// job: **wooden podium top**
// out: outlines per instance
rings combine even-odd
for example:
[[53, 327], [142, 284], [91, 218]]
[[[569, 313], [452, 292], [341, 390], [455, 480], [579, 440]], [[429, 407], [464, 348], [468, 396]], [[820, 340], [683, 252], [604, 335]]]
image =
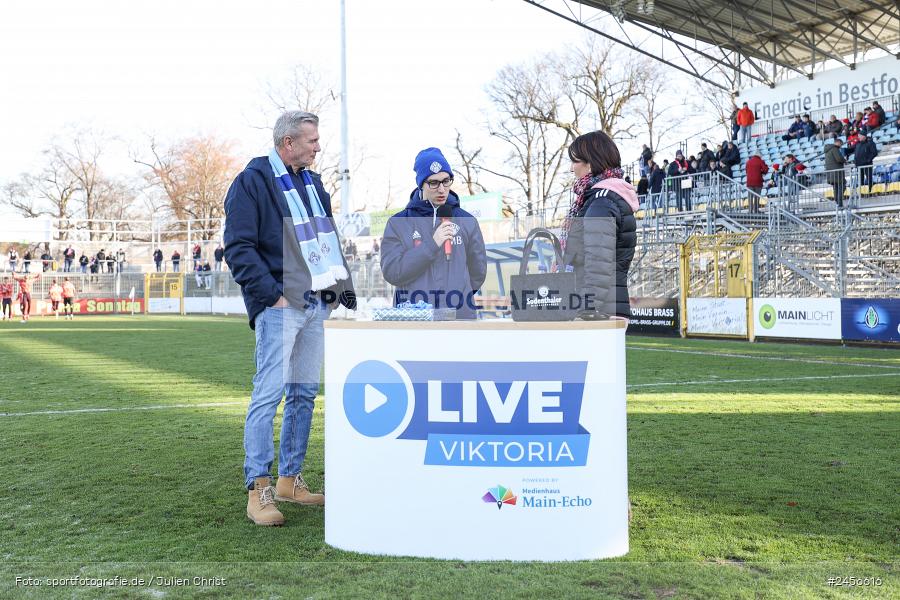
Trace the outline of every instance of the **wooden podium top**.
[[612, 319], [593, 321], [519, 322], [505, 319], [433, 321], [360, 321], [337, 319], [324, 321], [324, 326], [329, 329], [412, 330], [437, 330], [452, 331], [456, 330], [507, 331], [558, 330], [570, 331], [575, 330], [605, 330], [624, 329], [627, 321], [621, 317]]

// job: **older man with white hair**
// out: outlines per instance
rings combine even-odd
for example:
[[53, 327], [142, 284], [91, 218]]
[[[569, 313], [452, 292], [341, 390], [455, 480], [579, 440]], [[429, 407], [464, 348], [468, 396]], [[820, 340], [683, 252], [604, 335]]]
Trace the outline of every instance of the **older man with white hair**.
[[[275, 505], [275, 500], [307, 505], [324, 505], [324, 494], [311, 493], [301, 473], [307, 448], [315, 397], [318, 393], [324, 341], [323, 322], [338, 302], [354, 310], [356, 298], [332, 215], [330, 200], [318, 174], [308, 170], [320, 149], [317, 117], [309, 112], [287, 111], [278, 118], [273, 131], [274, 147], [267, 156], [254, 158], [236, 178], [226, 196], [225, 257], [235, 280], [241, 287], [250, 322], [256, 336], [256, 369], [244, 433], [244, 480], [249, 493], [246, 516], [259, 525], [282, 525], [285, 518]], [[280, 440], [277, 485], [271, 485], [271, 470], [274, 460], [273, 421], [282, 398], [285, 402]]]

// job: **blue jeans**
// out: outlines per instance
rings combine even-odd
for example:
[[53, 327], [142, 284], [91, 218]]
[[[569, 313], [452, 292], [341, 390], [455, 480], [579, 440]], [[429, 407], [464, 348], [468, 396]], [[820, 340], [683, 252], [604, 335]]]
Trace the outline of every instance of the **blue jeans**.
[[751, 140], [751, 126], [742, 126], [739, 131], [740, 135], [740, 144], [749, 144]]
[[245, 485], [250, 489], [256, 477], [269, 477], [274, 459], [273, 421], [283, 396], [285, 401], [280, 439], [278, 476], [292, 476], [301, 472], [307, 448], [312, 419], [314, 400], [318, 392], [324, 353], [324, 333], [323, 322], [328, 318], [329, 309], [320, 304], [302, 310], [293, 308], [267, 308], [255, 319], [256, 347], [256, 372], [244, 432], [245, 461], [244, 465]]

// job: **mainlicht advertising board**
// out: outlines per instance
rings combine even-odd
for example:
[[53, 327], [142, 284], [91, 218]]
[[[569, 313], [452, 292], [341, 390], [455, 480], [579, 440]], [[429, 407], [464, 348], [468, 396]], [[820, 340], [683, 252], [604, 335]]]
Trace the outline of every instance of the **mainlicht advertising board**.
[[841, 302], [842, 324], [842, 336], [845, 340], [854, 341], [900, 342], [900, 299], [870, 299], [842, 298]]
[[834, 298], [763, 298], [753, 298], [754, 333], [756, 337], [771, 337], [805, 339], [839, 340], [841, 336], [841, 300]]
[[747, 336], [747, 298], [688, 298], [686, 306], [687, 318], [687, 334], [714, 335]]

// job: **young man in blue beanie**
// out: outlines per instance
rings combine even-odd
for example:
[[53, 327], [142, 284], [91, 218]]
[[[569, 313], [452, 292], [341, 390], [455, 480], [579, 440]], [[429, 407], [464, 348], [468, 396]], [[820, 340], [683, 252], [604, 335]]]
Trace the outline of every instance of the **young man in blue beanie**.
[[453, 182], [453, 170], [438, 148], [428, 148], [418, 153], [414, 162], [416, 186], [405, 209], [392, 216], [387, 223], [381, 249], [381, 266], [384, 279], [396, 287], [394, 304], [424, 301], [438, 308], [456, 309], [457, 319], [475, 319], [477, 303], [473, 296], [483, 283], [486, 275], [486, 260], [484, 240], [475, 217], [461, 208], [458, 195], [449, 189]]

